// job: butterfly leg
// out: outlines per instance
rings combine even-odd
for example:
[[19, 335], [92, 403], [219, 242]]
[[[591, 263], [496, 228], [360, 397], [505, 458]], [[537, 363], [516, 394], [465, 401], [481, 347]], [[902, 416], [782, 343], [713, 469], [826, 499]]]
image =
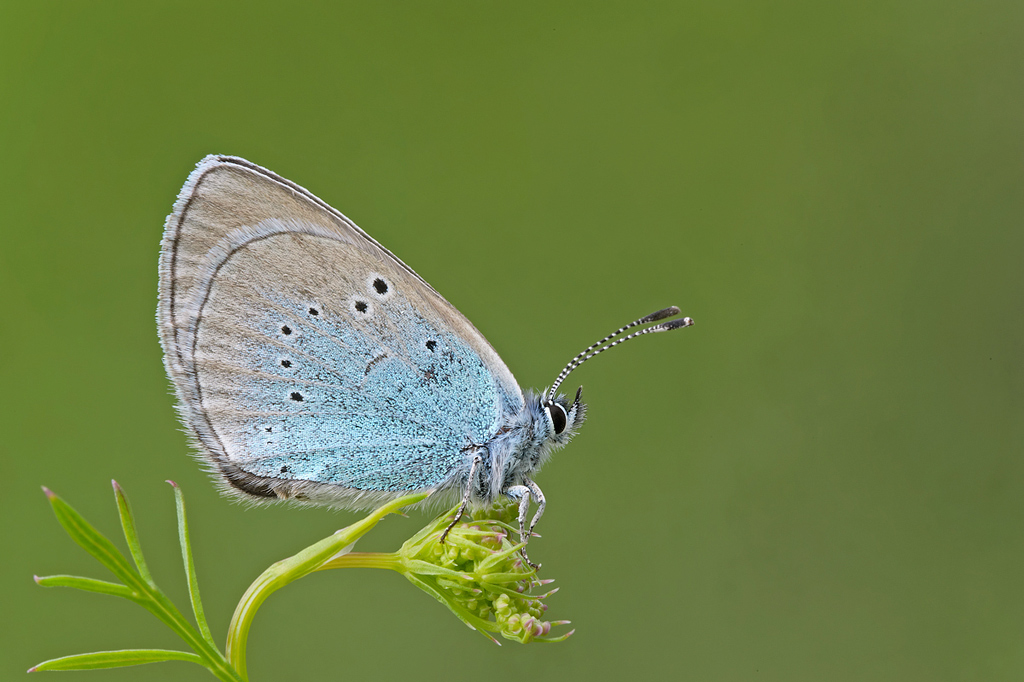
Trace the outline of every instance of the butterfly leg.
[[465, 512], [467, 508], [476, 479], [476, 473], [483, 461], [481, 455], [477, 454], [473, 459], [468, 477], [466, 486], [461, 504], [451, 523], [445, 529], [440, 538], [440, 543], [444, 544], [446, 538], [451, 529], [457, 524]]
[[531, 493], [531, 488], [524, 485], [515, 485], [508, 488], [505, 492], [510, 498], [519, 500], [519, 507], [518, 520], [519, 524], [520, 540], [524, 545], [520, 552], [524, 560], [527, 564], [535, 569], [540, 569], [540, 564], [533, 563], [528, 557], [525, 546], [529, 539], [530, 535], [527, 531], [525, 526], [526, 518], [529, 508]]
[[534, 481], [528, 479], [525, 481], [537, 503], [537, 509], [529, 527], [529, 534], [532, 538], [534, 534], [533, 530], [544, 512], [546, 505], [546, 499], [543, 493], [539, 487]]

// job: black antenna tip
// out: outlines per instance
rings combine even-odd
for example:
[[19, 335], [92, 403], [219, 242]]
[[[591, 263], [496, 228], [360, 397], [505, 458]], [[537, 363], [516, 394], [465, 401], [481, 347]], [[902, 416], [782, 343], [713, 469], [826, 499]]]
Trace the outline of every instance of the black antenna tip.
[[680, 314], [680, 309], [674, 305], [670, 307], [666, 308], [650, 314], [639, 321], [640, 324], [643, 324], [671, 317]]
[[684, 318], [664, 323], [651, 328], [660, 331], [667, 331], [675, 329], [688, 327], [694, 325], [693, 319], [685, 316]]

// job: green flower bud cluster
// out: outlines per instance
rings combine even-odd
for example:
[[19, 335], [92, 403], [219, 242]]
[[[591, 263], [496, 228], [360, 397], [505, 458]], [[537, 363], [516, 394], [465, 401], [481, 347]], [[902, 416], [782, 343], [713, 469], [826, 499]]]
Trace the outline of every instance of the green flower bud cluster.
[[554, 581], [538, 579], [536, 570], [522, 559], [522, 544], [513, 544], [509, 538], [515, 531], [509, 523], [515, 519], [516, 505], [494, 507], [477, 514], [477, 519], [456, 524], [441, 544], [440, 537], [450, 522], [453, 512], [445, 513], [407, 541], [397, 553], [399, 569], [409, 580], [444, 604], [464, 622], [498, 644], [495, 634], [522, 643], [533, 641], [557, 642], [568, 638], [574, 631], [551, 636], [552, 628], [570, 622], [543, 620], [547, 605], [543, 601], [556, 592], [556, 588], [541, 594], [532, 592]]

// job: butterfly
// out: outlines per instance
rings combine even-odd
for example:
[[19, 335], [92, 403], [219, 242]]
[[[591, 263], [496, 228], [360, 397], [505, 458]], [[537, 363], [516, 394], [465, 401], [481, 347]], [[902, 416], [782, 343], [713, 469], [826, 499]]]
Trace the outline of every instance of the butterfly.
[[[205, 157], [187, 179], [167, 220], [161, 246], [157, 319], [166, 369], [176, 391], [180, 417], [223, 490], [254, 501], [286, 500], [354, 509], [371, 507], [414, 491], [461, 494], [461, 503], [450, 530], [469, 506], [485, 507], [502, 496], [519, 501], [519, 531], [525, 542], [545, 510], [545, 496], [532, 478], [548, 457], [575, 435], [586, 417], [581, 386], [571, 402], [556, 391], [572, 370], [599, 353], [640, 335], [688, 327], [694, 322], [687, 317], [627, 331], [680, 314], [678, 307], [665, 308], [626, 325], [575, 356], [545, 392], [523, 391], [495, 350], [472, 324], [421, 277], [337, 210], [296, 184], [242, 158], [216, 155]], [[526, 527], [531, 500], [537, 505], [535, 515]]]

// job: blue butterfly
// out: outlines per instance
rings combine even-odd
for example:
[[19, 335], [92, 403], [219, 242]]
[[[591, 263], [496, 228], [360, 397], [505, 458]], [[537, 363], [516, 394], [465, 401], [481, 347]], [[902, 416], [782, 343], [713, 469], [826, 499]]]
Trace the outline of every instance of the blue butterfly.
[[[487, 506], [503, 495], [519, 501], [519, 527], [525, 541], [544, 512], [545, 498], [532, 477], [552, 452], [568, 443], [583, 422], [586, 410], [580, 387], [571, 403], [556, 390], [572, 370], [595, 355], [636, 336], [691, 326], [690, 317], [661, 323], [621, 336], [632, 328], [678, 315], [679, 308], [666, 308], [627, 325], [575, 356], [545, 393], [523, 392], [497, 353], [467, 319], [411, 269], [336, 210], [298, 185], [239, 157], [210, 156], [201, 161], [186, 182], [165, 225], [160, 260], [158, 323], [167, 371], [177, 392], [179, 414], [226, 491], [253, 500], [285, 500], [363, 509], [415, 491], [462, 493], [462, 504], [452, 526], [469, 505]], [[532, 498], [538, 507], [528, 529], [525, 522]]]

